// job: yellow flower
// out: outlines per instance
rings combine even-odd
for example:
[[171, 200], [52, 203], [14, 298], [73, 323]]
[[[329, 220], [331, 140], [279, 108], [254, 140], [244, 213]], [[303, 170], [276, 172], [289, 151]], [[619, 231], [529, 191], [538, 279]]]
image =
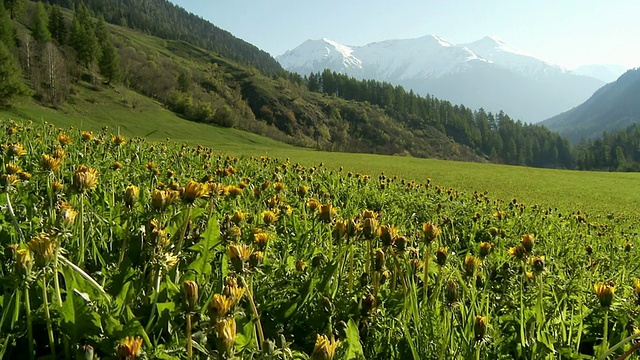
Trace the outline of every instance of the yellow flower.
[[195, 200], [208, 194], [208, 187], [201, 183], [191, 180], [187, 184], [181, 191], [180, 195], [184, 203], [189, 204], [194, 204]]
[[16, 272], [20, 275], [29, 275], [31, 271], [33, 263], [32, 261], [31, 252], [29, 249], [23, 249], [25, 248], [16, 250], [16, 257], [15, 268]]
[[243, 190], [239, 187], [232, 185], [230, 185], [224, 188], [224, 190], [225, 194], [229, 194], [229, 196], [233, 197], [237, 197], [241, 195], [243, 192]]
[[183, 281], [183, 286], [185, 298], [189, 311], [194, 311], [196, 305], [198, 300], [198, 285], [194, 281], [188, 280]]
[[365, 238], [369, 240], [372, 239], [379, 234], [378, 225], [378, 223], [376, 219], [372, 217], [367, 217], [369, 218], [364, 218], [362, 226], [362, 232]]
[[526, 234], [522, 236], [521, 244], [524, 248], [526, 251], [526, 253], [530, 253], [532, 251], [535, 239], [534, 235], [530, 234]]
[[94, 135], [90, 132], [84, 131], [82, 131], [81, 136], [82, 136], [82, 140], [87, 141], [92, 141], [94, 139]]
[[57, 158], [46, 154], [44, 154], [41, 161], [41, 165], [44, 170], [51, 171], [56, 171], [59, 167], [61, 163], [61, 158]]
[[129, 185], [125, 190], [124, 199], [125, 204], [130, 208], [138, 201], [139, 195], [139, 189], [137, 186], [133, 185]]
[[474, 325], [475, 341], [479, 341], [483, 339], [485, 335], [487, 327], [487, 318], [484, 316], [476, 316]]
[[308, 186], [301, 185], [297, 187], [296, 192], [298, 195], [298, 196], [302, 197], [306, 195], [310, 188]]
[[122, 169], [124, 165], [120, 162], [118, 161], [114, 161], [111, 166], [111, 169], [116, 171]]
[[397, 230], [394, 225], [385, 225], [380, 227], [380, 238], [384, 246], [392, 246], [397, 236]]
[[320, 205], [320, 204], [317, 199], [312, 198], [307, 200], [306, 205], [309, 209], [313, 211], [317, 209]]
[[66, 158], [66, 153], [62, 147], [58, 145], [57, 145], [54, 150], [52, 154], [53, 157], [59, 159], [63, 159], [65, 156]]
[[332, 236], [333, 234], [334, 239], [338, 240], [343, 238], [347, 232], [347, 224], [345, 221], [341, 220], [337, 220], [332, 231]]
[[436, 257], [436, 263], [441, 266], [444, 266], [446, 262], [448, 256], [448, 252], [447, 248], [443, 247], [439, 247], [435, 255]]
[[20, 143], [13, 143], [15, 144], [8, 145], [4, 145], [4, 148], [9, 156], [11, 157], [15, 157], [22, 156], [26, 154], [26, 152], [23, 147]]
[[276, 213], [270, 210], [266, 210], [261, 213], [261, 218], [262, 216], [263, 222], [267, 225], [271, 225], [275, 223], [278, 219], [278, 217]]
[[543, 270], [544, 272], [545, 264], [545, 257], [543, 256], [536, 256], [530, 259], [530, 263], [535, 274], [540, 274]]
[[73, 182], [76, 189], [80, 192], [85, 192], [92, 189], [96, 186], [98, 182], [98, 178], [99, 174], [96, 170], [85, 165], [79, 165], [76, 170], [73, 177]]
[[124, 136], [120, 135], [116, 135], [112, 136], [112, 141], [116, 146], [120, 146], [125, 144], [126, 142], [126, 140]]
[[512, 256], [520, 260], [523, 260], [526, 256], [526, 250], [522, 244], [517, 245], [508, 249], [508, 253]]
[[230, 311], [234, 304], [233, 299], [225, 295], [221, 294], [214, 294], [209, 309], [212, 320], [217, 321], [227, 315]]
[[228, 255], [236, 271], [241, 272], [244, 268], [244, 263], [246, 263], [250, 256], [252, 251], [251, 247], [249, 245], [239, 244], [232, 244], [228, 246]]
[[468, 276], [473, 276], [478, 268], [481, 266], [481, 260], [477, 258], [470, 254], [467, 254], [465, 258], [464, 263], [465, 274]]
[[376, 219], [378, 218], [378, 214], [376, 212], [369, 210], [364, 210], [362, 216], [363, 219], [367, 219], [369, 218]]
[[219, 321], [216, 325], [217, 338], [218, 350], [224, 353], [231, 354], [235, 343], [236, 335], [236, 323], [233, 317], [228, 317]]
[[243, 212], [236, 210], [235, 209], [233, 216], [231, 217], [231, 221], [235, 223], [237, 225], [243, 221], [246, 217], [246, 214]]
[[440, 229], [435, 225], [433, 223], [428, 222], [424, 223], [423, 222], [422, 231], [423, 229], [424, 238], [427, 244], [431, 243], [433, 241], [438, 237], [440, 233]]
[[142, 344], [142, 338], [138, 337], [127, 337], [117, 346], [116, 355], [117, 360], [135, 360], [141, 354]]
[[62, 133], [58, 135], [58, 139], [62, 146], [67, 145], [68, 145], [72, 143], [72, 141], [71, 137], [65, 134]]
[[41, 267], [45, 267], [53, 259], [55, 248], [54, 243], [46, 233], [41, 233], [36, 237], [32, 238], [27, 245], [28, 245], [29, 249], [34, 252], [36, 266]]
[[277, 182], [273, 184], [273, 186], [276, 192], [280, 192], [284, 190], [285, 190], [286, 187], [285, 184], [284, 184], [280, 182]]
[[325, 204], [321, 204], [318, 214], [320, 220], [326, 223], [330, 223], [331, 222], [333, 217], [335, 217], [336, 213], [336, 209], [329, 203]]
[[19, 184], [20, 180], [18, 176], [14, 174], [9, 175], [7, 174], [1, 174], [0, 177], [0, 184], [4, 186], [16, 186]]
[[258, 247], [258, 248], [263, 249], [265, 248], [267, 244], [269, 239], [269, 235], [267, 233], [261, 232], [256, 232], [258, 233], [254, 233], [253, 238], [254, 236], [254, 241]]
[[20, 166], [16, 164], [8, 163], [10, 164], [6, 164], [6, 170], [8, 174], [16, 174], [18, 173], [22, 170]]
[[481, 242], [479, 245], [479, 257], [481, 258], [485, 258], [490, 253], [493, 248], [494, 247], [490, 244], [492, 243], [485, 242]]
[[599, 300], [602, 307], [609, 307], [613, 300], [615, 290], [615, 286], [611, 281], [606, 283], [596, 283], [594, 287], [595, 293]]
[[336, 349], [339, 345], [339, 340], [330, 340], [324, 335], [317, 334], [317, 337], [313, 352], [310, 357], [311, 360], [332, 360], [335, 355]]

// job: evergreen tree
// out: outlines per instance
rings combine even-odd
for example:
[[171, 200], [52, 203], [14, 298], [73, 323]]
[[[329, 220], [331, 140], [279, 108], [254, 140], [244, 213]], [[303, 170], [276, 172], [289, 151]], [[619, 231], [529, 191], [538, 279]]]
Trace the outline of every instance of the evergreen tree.
[[13, 48], [16, 44], [15, 29], [9, 15], [2, 2], [0, 2], [0, 39], [9, 49]]
[[101, 52], [101, 56], [99, 64], [100, 73], [106, 78], [108, 83], [119, 80], [120, 76], [120, 72], [119, 59], [117, 51], [109, 39], [106, 42], [102, 43]]
[[20, 68], [19, 68], [14, 57], [4, 42], [0, 42], [0, 106], [4, 107], [10, 104], [11, 99], [19, 95], [23, 95], [27, 93], [27, 89], [22, 81]]
[[49, 15], [49, 24], [48, 28], [50, 33], [52, 37], [58, 44], [62, 44], [66, 43], [66, 26], [62, 12], [62, 11], [59, 5], [56, 4], [51, 7]]
[[9, 11], [11, 20], [12, 19], [16, 19], [18, 15], [20, 15], [22, 12], [24, 8], [24, 0], [4, 0], [5, 8]]
[[96, 37], [90, 15], [88, 9], [81, 5], [74, 15], [70, 35], [70, 44], [76, 52], [78, 60], [83, 65], [88, 68], [98, 60], [100, 50], [97, 37]]
[[35, 10], [32, 17], [32, 35], [35, 40], [40, 43], [45, 43], [51, 41], [52, 37], [48, 27], [48, 21], [49, 23], [48, 15], [46, 11], [42, 2], [38, 2], [35, 6]]

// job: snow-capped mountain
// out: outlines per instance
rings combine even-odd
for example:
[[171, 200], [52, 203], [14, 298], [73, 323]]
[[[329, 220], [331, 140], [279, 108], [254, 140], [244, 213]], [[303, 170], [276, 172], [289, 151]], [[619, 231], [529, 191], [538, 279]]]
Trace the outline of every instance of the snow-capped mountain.
[[572, 108], [589, 98], [605, 82], [590, 77], [578, 75], [562, 67], [548, 63], [513, 47], [494, 37], [487, 37], [471, 43], [455, 45], [433, 34], [415, 39], [381, 41], [362, 46], [349, 46], [324, 38], [320, 40], [308, 40], [298, 47], [276, 58], [285, 69], [304, 75], [328, 69], [360, 79], [375, 79], [410, 88], [422, 95], [428, 94], [476, 109], [482, 107], [486, 110], [495, 112], [503, 110], [511, 116], [529, 122], [537, 122]]

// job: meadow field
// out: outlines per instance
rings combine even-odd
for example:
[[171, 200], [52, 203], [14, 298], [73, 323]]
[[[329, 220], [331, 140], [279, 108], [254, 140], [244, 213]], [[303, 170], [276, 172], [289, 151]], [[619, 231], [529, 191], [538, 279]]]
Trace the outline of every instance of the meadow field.
[[327, 153], [297, 149], [245, 133], [175, 120], [159, 107], [156, 114], [133, 117], [126, 110], [80, 115], [80, 111], [48, 117], [49, 109], [15, 107], [15, 111], [34, 120], [3, 120], [0, 131], [2, 149], [0, 243], [5, 250], [0, 257], [0, 358], [136, 358], [377, 359], [605, 358], [629, 354], [637, 348], [640, 271], [634, 174], [585, 173], [354, 154]]

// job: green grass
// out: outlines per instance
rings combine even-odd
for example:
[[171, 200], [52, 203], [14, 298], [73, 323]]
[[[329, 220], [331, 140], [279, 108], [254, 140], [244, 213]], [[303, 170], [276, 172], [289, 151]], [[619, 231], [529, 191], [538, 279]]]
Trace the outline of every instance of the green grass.
[[321, 163], [331, 168], [376, 175], [383, 172], [387, 175], [422, 181], [429, 178], [438, 186], [469, 191], [488, 191], [490, 198], [508, 201], [514, 198], [527, 204], [537, 204], [567, 212], [578, 210], [599, 214], [611, 214], [637, 217], [636, 207], [640, 202], [640, 174], [572, 171], [461, 162], [391, 156], [325, 152], [294, 147], [265, 137], [242, 131], [196, 123], [182, 119], [158, 103], [137, 93], [118, 87], [119, 94], [112, 89], [92, 90], [82, 87], [69, 103], [56, 110], [44, 107], [28, 100], [15, 103], [13, 109], [0, 111], [2, 118], [30, 119], [37, 122], [46, 121], [63, 128], [72, 126], [83, 130], [96, 131], [105, 126], [126, 136], [141, 136], [153, 141], [170, 139], [176, 142], [207, 146], [236, 155], [256, 156], [265, 155], [281, 158], [288, 158], [294, 163], [313, 165]]

